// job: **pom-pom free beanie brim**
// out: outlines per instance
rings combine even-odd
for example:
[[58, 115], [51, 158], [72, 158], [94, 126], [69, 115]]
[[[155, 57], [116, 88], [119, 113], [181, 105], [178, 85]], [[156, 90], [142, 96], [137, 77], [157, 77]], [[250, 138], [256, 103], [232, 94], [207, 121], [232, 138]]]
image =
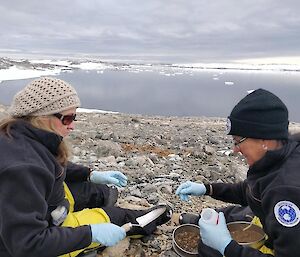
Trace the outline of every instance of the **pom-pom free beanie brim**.
[[14, 117], [33, 116], [38, 116], [49, 115], [61, 112], [72, 108], [76, 108], [80, 106], [80, 101], [76, 91], [70, 84], [62, 80], [56, 78], [48, 77], [42, 77], [32, 81], [23, 89], [17, 93], [14, 97], [11, 105], [9, 109], [10, 115]]
[[249, 94], [240, 101], [233, 109], [227, 121], [227, 130], [229, 135], [234, 135], [244, 137], [262, 139], [288, 139], [288, 111], [286, 106], [275, 94], [263, 89], [258, 89]]

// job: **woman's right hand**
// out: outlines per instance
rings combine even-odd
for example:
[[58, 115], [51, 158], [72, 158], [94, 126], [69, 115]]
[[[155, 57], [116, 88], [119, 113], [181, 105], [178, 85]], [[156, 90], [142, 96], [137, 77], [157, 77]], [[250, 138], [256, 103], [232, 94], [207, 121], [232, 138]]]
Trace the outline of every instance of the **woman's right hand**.
[[116, 225], [112, 223], [102, 223], [98, 224], [90, 224], [92, 236], [92, 242], [100, 243], [101, 245], [110, 246], [116, 245], [119, 241], [123, 240], [126, 236], [126, 234], [125, 229]]
[[176, 191], [176, 195], [178, 195], [182, 201], [188, 201], [190, 195], [199, 196], [201, 196], [205, 194], [206, 192], [206, 188], [204, 184], [202, 183], [197, 183], [189, 181], [186, 181], [179, 186]]

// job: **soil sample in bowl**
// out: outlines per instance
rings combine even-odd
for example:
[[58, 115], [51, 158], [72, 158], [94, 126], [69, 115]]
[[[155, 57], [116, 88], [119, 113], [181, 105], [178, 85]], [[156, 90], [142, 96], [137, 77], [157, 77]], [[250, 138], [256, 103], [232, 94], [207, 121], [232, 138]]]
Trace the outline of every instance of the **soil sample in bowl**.
[[234, 241], [241, 243], [248, 243], [257, 241], [261, 239], [262, 235], [259, 233], [250, 229], [248, 230], [244, 230], [246, 231], [241, 230], [237, 231], [231, 231], [231, 235]]
[[182, 232], [177, 234], [175, 237], [176, 242], [180, 248], [181, 247], [184, 250], [190, 252], [197, 252], [198, 250], [198, 242], [200, 239], [200, 234], [194, 231], [182, 231]]
[[227, 224], [228, 228], [233, 239], [234, 240], [239, 243], [244, 245], [249, 243], [259, 242], [265, 239], [265, 234], [262, 228], [261, 228], [254, 224], [252, 224], [248, 222], [233, 222]]

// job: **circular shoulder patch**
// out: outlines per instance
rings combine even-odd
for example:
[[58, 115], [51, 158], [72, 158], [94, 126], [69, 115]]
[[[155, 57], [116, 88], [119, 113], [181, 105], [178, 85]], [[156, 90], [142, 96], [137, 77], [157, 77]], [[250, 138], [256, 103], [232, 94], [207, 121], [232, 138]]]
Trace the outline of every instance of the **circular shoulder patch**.
[[277, 203], [274, 208], [274, 213], [276, 218], [278, 222], [284, 226], [288, 227], [292, 227], [297, 225], [300, 221], [300, 212], [298, 207], [293, 203], [289, 201], [281, 201]]
[[228, 117], [227, 119], [226, 126], [226, 134], [229, 134], [231, 130], [231, 121]]

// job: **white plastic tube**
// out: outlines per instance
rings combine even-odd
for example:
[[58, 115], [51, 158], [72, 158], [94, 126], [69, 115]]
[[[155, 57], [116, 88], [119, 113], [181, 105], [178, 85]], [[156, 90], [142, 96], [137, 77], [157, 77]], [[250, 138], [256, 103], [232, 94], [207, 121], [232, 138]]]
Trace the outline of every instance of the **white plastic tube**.
[[203, 210], [202, 208], [201, 215], [201, 221], [202, 219], [205, 223], [212, 224], [216, 225], [218, 222], [218, 217], [219, 217], [217, 212], [214, 209], [210, 208], [204, 208]]

